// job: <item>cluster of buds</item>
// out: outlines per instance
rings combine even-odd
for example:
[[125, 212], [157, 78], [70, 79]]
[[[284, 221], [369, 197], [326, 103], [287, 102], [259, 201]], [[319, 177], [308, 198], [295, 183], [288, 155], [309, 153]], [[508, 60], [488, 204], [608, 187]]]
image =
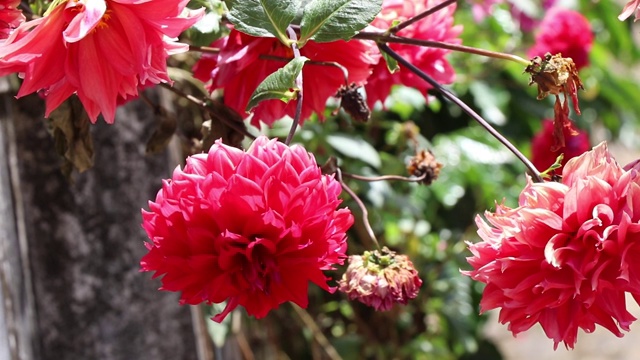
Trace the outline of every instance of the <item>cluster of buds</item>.
[[410, 299], [414, 299], [418, 294], [422, 282], [413, 264], [406, 255], [399, 255], [385, 247], [380, 251], [365, 251], [362, 256], [358, 255], [350, 256], [348, 268], [339, 283], [339, 290], [347, 294], [350, 300], [357, 300], [380, 311], [390, 310], [395, 303], [407, 304]]

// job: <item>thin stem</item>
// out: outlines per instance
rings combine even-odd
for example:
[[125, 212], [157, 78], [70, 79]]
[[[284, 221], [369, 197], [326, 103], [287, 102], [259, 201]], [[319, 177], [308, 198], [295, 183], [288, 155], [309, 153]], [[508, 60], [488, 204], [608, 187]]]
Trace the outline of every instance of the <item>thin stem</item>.
[[336, 174], [337, 180], [341, 183], [342, 187], [352, 198], [355, 201], [362, 212], [363, 223], [368, 234], [371, 239], [375, 244], [378, 249], [380, 249], [380, 245], [370, 224], [368, 217], [368, 211], [366, 207], [362, 201], [353, 190], [349, 187], [344, 182], [342, 178], [342, 173], [340, 168], [336, 168]]
[[388, 29], [388, 33], [394, 34], [403, 29], [413, 24], [434, 13], [456, 2], [456, 0], [447, 0], [433, 7], [426, 10], [419, 14]]
[[[298, 89], [297, 98], [296, 108], [291, 128], [285, 142], [286, 146], [290, 144], [296, 131], [300, 121], [302, 111], [303, 99], [303, 83], [302, 70], [296, 78], [295, 82]], [[294, 58], [300, 58], [300, 51], [297, 44], [297, 35], [291, 26], [287, 27], [287, 32], [291, 41], [291, 47], [293, 51]]]
[[385, 44], [379, 44], [379, 48], [397, 61], [405, 67], [427, 82], [435, 89], [442, 93], [444, 97], [453, 102], [482, 126], [493, 136], [512, 152], [529, 170], [536, 182], [543, 182], [540, 172], [536, 168], [520, 151], [496, 130], [485, 120], [478, 114], [461, 100], [448, 90], [441, 85], [427, 74], [412, 64], [394, 51]]
[[420, 46], [444, 49], [478, 55], [493, 58], [511, 61], [524, 65], [530, 65], [531, 62], [519, 56], [512, 54], [498, 52], [456, 44], [430, 40], [415, 39], [394, 35], [389, 35], [378, 32], [369, 32], [363, 31], [354, 36], [354, 39], [373, 40], [379, 43], [396, 43]]
[[341, 175], [346, 178], [351, 178], [357, 180], [369, 182], [382, 181], [393, 181], [395, 180], [409, 182], [420, 182], [424, 180], [427, 175], [426, 173], [418, 177], [407, 177], [395, 175], [386, 175], [375, 177], [367, 177], [359, 175], [342, 172]]
[[223, 116], [221, 116], [204, 101], [192, 95], [184, 93], [184, 92], [166, 83], [161, 83], [158, 85], [188, 100], [201, 108], [209, 113], [212, 118], [218, 120], [222, 122], [226, 125], [230, 127], [237, 132], [243, 135], [252, 139], [255, 139], [256, 137], [243, 128], [238, 126], [233, 120], [230, 120]]
[[220, 48], [209, 47], [207, 46], [203, 46], [189, 45], [189, 51], [192, 51], [204, 53], [217, 54], [220, 52]]
[[331, 344], [309, 313], [305, 310], [294, 304], [292, 304], [292, 307], [303, 323], [305, 327], [311, 331], [316, 341], [323, 349], [327, 355], [331, 360], [342, 360], [342, 358], [337, 351]]

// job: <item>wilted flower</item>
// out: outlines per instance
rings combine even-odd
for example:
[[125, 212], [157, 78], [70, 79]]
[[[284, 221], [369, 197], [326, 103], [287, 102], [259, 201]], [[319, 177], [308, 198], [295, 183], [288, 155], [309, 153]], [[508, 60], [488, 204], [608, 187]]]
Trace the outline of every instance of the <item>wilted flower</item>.
[[509, 330], [515, 335], [539, 323], [556, 348], [560, 341], [572, 348], [575, 344], [579, 327], [589, 333], [594, 331], [597, 323], [619, 337], [623, 336], [621, 329], [629, 331], [629, 326], [635, 319], [626, 309], [625, 292], [629, 292], [636, 300], [640, 300], [640, 175], [636, 170], [626, 171], [615, 162], [608, 150], [606, 144], [602, 143], [580, 156], [572, 159], [564, 166], [561, 182], [528, 183], [521, 193], [517, 209], [497, 204], [495, 213], [485, 212], [486, 222], [478, 216], [476, 221], [481, 242], [468, 245], [473, 255], [467, 259], [474, 270], [462, 272], [476, 280], [487, 284], [480, 304], [482, 312], [501, 307], [499, 318], [500, 323], [509, 323]]
[[[285, 65], [293, 56], [292, 50], [275, 38], [255, 37], [233, 30], [228, 36], [214, 42], [210, 46], [222, 49], [217, 55], [205, 54], [194, 68], [194, 76], [204, 82], [209, 82], [208, 90], [225, 89], [224, 103], [241, 114], [246, 114], [245, 109], [253, 92], [266, 77]], [[346, 41], [341, 40], [333, 42], [319, 43], [308, 41], [300, 50], [301, 55], [307, 57], [312, 61], [306, 63], [302, 71], [304, 100], [301, 117], [301, 124], [315, 112], [322, 120], [327, 100], [335, 95], [341, 87], [354, 83], [361, 86], [371, 74], [371, 66], [378, 62], [379, 55], [373, 43], [357, 40]], [[254, 108], [251, 123], [258, 128], [261, 122], [270, 125], [287, 115], [294, 117], [296, 101], [285, 103], [277, 99], [262, 101]], [[331, 65], [336, 62], [339, 66]]]
[[410, 174], [417, 177], [425, 177], [421, 182], [422, 184], [429, 185], [438, 178], [441, 169], [443, 165], [437, 161], [435, 157], [431, 151], [421, 150], [415, 156], [411, 158], [407, 169]]
[[[459, 36], [462, 31], [462, 26], [453, 26], [456, 5], [454, 3], [398, 32], [397, 35], [416, 39], [438, 41], [453, 44], [461, 43]], [[389, 47], [413, 64], [442, 84], [451, 84], [455, 78], [455, 71], [445, 57], [451, 50], [394, 43], [389, 43]], [[385, 61], [381, 60], [374, 68], [373, 72], [365, 87], [367, 95], [367, 102], [370, 108], [378, 101], [384, 102], [391, 91], [393, 85], [400, 84], [418, 89], [426, 96], [427, 91], [431, 86], [412, 72], [402, 68], [391, 74]], [[382, 10], [371, 25], [381, 30], [386, 30], [392, 26], [395, 21], [404, 21], [418, 14], [443, 2], [442, 0], [384, 0]]]
[[182, 16], [188, 0], [164, 0], [144, 1], [122, 0], [70, 0], [59, 3], [47, 16], [23, 23], [12, 34], [0, 48], [0, 76], [18, 71], [24, 79], [18, 97], [41, 90], [46, 98], [46, 117], [73, 93], [77, 94], [93, 123], [101, 112], [108, 123], [113, 123], [117, 102], [137, 96], [138, 87], [163, 82], [170, 82], [166, 67], [166, 59], [168, 55], [186, 51], [189, 46], [171, 41], [199, 19], [204, 11], [194, 12]]
[[262, 136], [257, 138], [246, 152], [224, 145], [218, 140], [206, 154], [199, 154], [189, 157], [183, 170], [175, 169], [172, 179], [165, 181], [154, 202], [149, 202], [150, 212], [143, 211], [143, 226], [152, 242], [145, 244], [150, 252], [141, 259], [141, 271], [155, 271], [154, 277], [162, 276], [162, 290], [181, 291], [181, 304], [216, 303], [227, 301], [225, 310], [212, 319], [219, 322], [238, 305], [245, 307], [249, 314], [261, 318], [284, 302], [291, 301], [302, 307], [308, 305], [307, 288], [310, 281], [328, 291], [332, 291], [323, 272], [344, 261], [347, 246], [345, 233], [354, 221], [349, 209], [337, 209], [342, 185], [331, 176], [323, 175], [313, 156], [300, 146], [290, 146]]
[[532, 162], [538, 170], [544, 171], [554, 164], [557, 158], [561, 153], [564, 156], [562, 162], [563, 166], [571, 159], [582, 154], [590, 149], [589, 135], [585, 131], [575, 128], [572, 122], [569, 122], [569, 127], [564, 127], [563, 130], [565, 142], [565, 146], [557, 149], [553, 152], [554, 142], [554, 138], [553, 134], [554, 130], [553, 120], [545, 119], [542, 124], [542, 128], [540, 132], [533, 137], [531, 146]]
[[359, 91], [360, 87], [355, 84], [351, 84], [348, 88], [344, 86], [339, 89], [336, 95], [336, 97], [340, 99], [340, 107], [356, 121], [365, 122], [369, 120], [371, 113], [370, 109]]
[[639, 17], [640, 13], [640, 0], [630, 0], [624, 7], [621, 13], [618, 17], [618, 19], [622, 21], [627, 19], [629, 17], [635, 12], [635, 20], [633, 21], [637, 21]]
[[11, 32], [19, 26], [25, 19], [24, 15], [23, 15], [21, 10], [17, 9], [21, 1], [19, 0], [0, 0], [0, 40], [8, 38]]
[[[556, 55], [546, 54], [544, 58], [534, 57], [524, 71], [531, 75], [529, 85], [538, 84], [538, 94], [537, 98], [540, 100], [551, 94], [556, 96], [556, 100], [554, 106], [554, 144], [551, 151], [555, 151], [565, 145], [564, 133], [565, 129], [573, 127], [569, 118], [569, 98], [571, 98], [574, 110], [579, 116], [581, 113], [577, 93], [578, 89], [584, 89], [584, 88], [574, 63], [571, 58], [564, 58], [558, 54]], [[560, 101], [560, 93], [564, 94], [564, 101]]]
[[349, 257], [349, 266], [339, 283], [339, 290], [347, 294], [350, 300], [357, 300], [380, 311], [390, 310], [394, 304], [406, 304], [417, 296], [422, 282], [413, 264], [406, 255], [399, 255], [385, 247], [381, 251], [365, 252], [362, 256], [354, 255]]
[[543, 57], [547, 53], [556, 54], [560, 54], [565, 58], [571, 58], [578, 70], [589, 64], [589, 55], [594, 39], [589, 22], [583, 15], [576, 11], [564, 9], [556, 7], [548, 11], [539, 26], [540, 31], [537, 33], [535, 45], [529, 50], [528, 54], [530, 58], [537, 56]]

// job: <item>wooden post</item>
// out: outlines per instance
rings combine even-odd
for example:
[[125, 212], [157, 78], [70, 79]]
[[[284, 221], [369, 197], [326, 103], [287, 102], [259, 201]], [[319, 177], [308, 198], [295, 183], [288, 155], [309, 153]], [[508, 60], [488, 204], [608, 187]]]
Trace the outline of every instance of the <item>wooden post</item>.
[[[173, 360], [198, 358], [189, 307], [178, 306], [178, 294], [156, 291], [160, 281], [150, 281], [150, 274], [139, 273], [139, 261], [146, 251], [143, 245], [145, 235], [141, 225], [140, 208], [146, 207], [172, 169], [167, 154], [145, 157], [145, 143], [154, 128], [153, 112], [141, 102], [134, 102], [118, 109], [115, 125], [107, 125], [101, 120], [92, 128], [95, 144], [95, 165], [93, 169], [74, 176], [75, 184], [70, 184], [59, 171], [60, 161], [43, 121], [44, 108], [41, 99], [35, 95], [16, 100], [5, 92], [0, 103], [0, 263], [1, 286], [0, 293], [0, 358], [23, 360], [38, 359], [92, 359]], [[12, 143], [14, 147], [14, 160], [7, 152]]]

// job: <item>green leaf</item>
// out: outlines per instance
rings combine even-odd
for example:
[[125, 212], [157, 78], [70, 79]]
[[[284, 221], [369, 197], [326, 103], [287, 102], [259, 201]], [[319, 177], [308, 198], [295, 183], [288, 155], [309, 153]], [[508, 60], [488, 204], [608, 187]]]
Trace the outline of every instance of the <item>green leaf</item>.
[[387, 69], [388, 69], [390, 73], [394, 73], [400, 69], [397, 61], [393, 58], [386, 52], [382, 51], [380, 51], [381, 54], [387, 65]]
[[382, 0], [314, 0], [305, 6], [303, 16], [301, 22], [301, 36], [300, 43], [304, 44], [307, 40], [311, 39], [317, 42], [331, 42], [339, 39], [348, 40], [365, 27], [372, 22], [376, 15], [380, 12], [382, 4]]
[[360, 138], [354, 138], [350, 136], [341, 134], [334, 134], [327, 136], [326, 140], [333, 148], [349, 158], [358, 159], [376, 168], [381, 167], [381, 160], [378, 151], [370, 144], [366, 141]]
[[248, 112], [262, 101], [272, 99], [278, 99], [286, 103], [296, 98], [299, 90], [295, 83], [297, 76], [301, 73], [304, 63], [310, 59], [302, 56], [293, 59], [282, 68], [271, 74], [261, 82], [253, 93], [245, 110]]
[[289, 39], [286, 33], [286, 29], [294, 18], [300, 6], [300, 0], [235, 0], [230, 2], [229, 6], [230, 10], [227, 17], [237, 30], [253, 36], [262, 37], [269, 37], [274, 36], [287, 45]]

